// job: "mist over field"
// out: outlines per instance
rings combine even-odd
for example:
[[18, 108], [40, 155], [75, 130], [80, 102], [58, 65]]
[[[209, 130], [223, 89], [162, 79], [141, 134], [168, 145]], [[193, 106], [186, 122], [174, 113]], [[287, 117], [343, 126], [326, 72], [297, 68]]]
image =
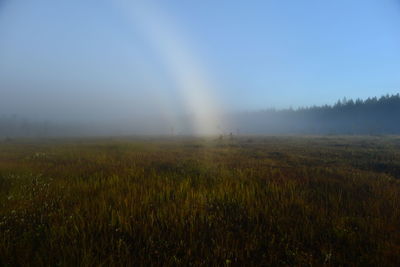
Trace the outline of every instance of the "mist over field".
[[[219, 121], [213, 124], [213, 131], [206, 132], [208, 136], [273, 135], [286, 135], [291, 134], [310, 135], [391, 135], [400, 134], [400, 126], [397, 122], [400, 115], [400, 97], [398, 93], [397, 95], [369, 98], [365, 100], [340, 100], [333, 105], [317, 106], [304, 108], [279, 110], [271, 109], [249, 112], [241, 112], [220, 114]], [[181, 115], [180, 120], [175, 120], [175, 124], [170, 122], [164, 117], [144, 113], [139, 116], [107, 116], [75, 119], [67, 118], [61, 119], [57, 117], [45, 120], [31, 120], [16, 115], [6, 116], [0, 116], [0, 136], [4, 138], [19, 137], [42, 137], [117, 136], [182, 136], [199, 135], [194, 124], [198, 120], [189, 115]]]
[[310, 0], [292, 1], [270, 0], [210, 0], [194, 1], [172, 0], [0, 0], [0, 266], [324, 266], [400, 266], [400, 0]]

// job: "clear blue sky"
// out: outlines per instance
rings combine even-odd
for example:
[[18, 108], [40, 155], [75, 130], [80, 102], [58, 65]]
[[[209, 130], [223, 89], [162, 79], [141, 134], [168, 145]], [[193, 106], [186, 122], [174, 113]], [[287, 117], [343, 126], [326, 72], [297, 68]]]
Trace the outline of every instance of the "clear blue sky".
[[[293, 107], [334, 103], [338, 98], [362, 98], [400, 92], [400, 0], [343, 0], [331, 1], [309, 0], [300, 1], [264, 0], [242, 1], [216, 0], [189, 1], [171, 0], [166, 1], [155, 1], [155, 5], [170, 19], [192, 56], [196, 58], [213, 84], [216, 94], [233, 109], [255, 110], [271, 107]], [[166, 64], [151, 42], [127, 16], [113, 0], [67, 0], [63, 1], [41, 0], [30, 1], [16, 0], [2, 0], [0, 4], [0, 113], [23, 113], [38, 114], [52, 112], [81, 114], [87, 112], [97, 112], [108, 108], [121, 113], [130, 110], [134, 104], [139, 111], [151, 99], [159, 97], [159, 102], [179, 98]]]

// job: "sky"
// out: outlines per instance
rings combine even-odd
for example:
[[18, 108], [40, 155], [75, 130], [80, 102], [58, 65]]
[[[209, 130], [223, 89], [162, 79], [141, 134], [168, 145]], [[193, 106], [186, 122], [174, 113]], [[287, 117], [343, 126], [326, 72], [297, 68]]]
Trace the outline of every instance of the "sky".
[[240, 111], [331, 104], [342, 98], [364, 98], [400, 92], [400, 0], [345, 0], [329, 1], [307, 0], [302, 1], [262, 0], [245, 1], [213, 0], [192, 1], [172, 0], [167, 1], [81, 0], [0, 0], [0, 114], [17, 114], [42, 117], [84, 117], [143, 116], [147, 114], [160, 114], [172, 120], [179, 114], [187, 113], [207, 117], [207, 121], [199, 119], [197, 123], [203, 127], [218, 110]]

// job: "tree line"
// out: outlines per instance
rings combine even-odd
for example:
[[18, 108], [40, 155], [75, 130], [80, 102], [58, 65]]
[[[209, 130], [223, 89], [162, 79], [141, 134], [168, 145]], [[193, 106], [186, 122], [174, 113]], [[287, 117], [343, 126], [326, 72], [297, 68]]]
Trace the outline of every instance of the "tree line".
[[363, 100], [359, 99], [355, 100], [345, 98], [336, 102], [334, 105], [314, 106], [305, 108], [277, 110], [273, 109], [255, 112], [248, 112], [240, 114], [236, 114], [233, 118], [234, 123], [244, 132], [251, 134], [400, 134], [400, 94], [386, 95], [379, 98], [375, 97]]

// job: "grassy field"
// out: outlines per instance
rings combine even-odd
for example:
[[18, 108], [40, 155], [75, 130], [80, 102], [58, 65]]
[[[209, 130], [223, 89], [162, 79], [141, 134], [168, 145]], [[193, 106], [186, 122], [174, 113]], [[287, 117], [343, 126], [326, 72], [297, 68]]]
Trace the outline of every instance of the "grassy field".
[[243, 137], [238, 139], [114, 139], [29, 140], [11, 140], [0, 142], [0, 266], [125, 266], [130, 265], [199, 266], [249, 265], [316, 266], [400, 266], [400, 137]]

